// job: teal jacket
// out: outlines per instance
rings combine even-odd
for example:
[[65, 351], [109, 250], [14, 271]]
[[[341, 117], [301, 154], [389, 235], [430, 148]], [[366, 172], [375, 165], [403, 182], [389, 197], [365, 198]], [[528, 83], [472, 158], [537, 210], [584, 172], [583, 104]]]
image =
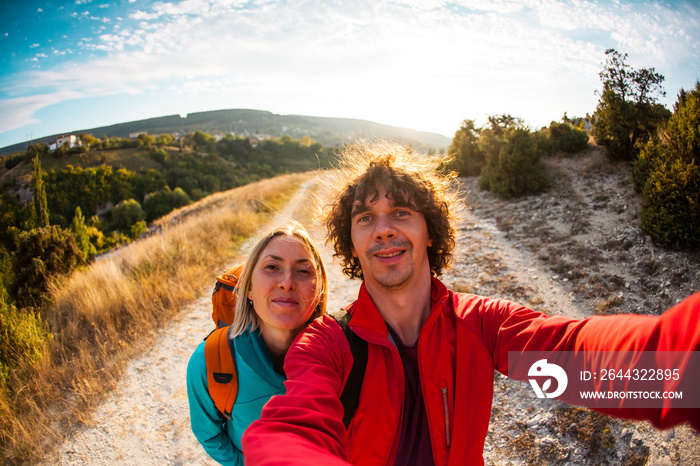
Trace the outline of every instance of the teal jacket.
[[274, 370], [272, 358], [258, 330], [243, 333], [234, 339], [235, 359], [239, 384], [238, 392], [232, 411], [232, 421], [226, 421], [220, 417], [208, 391], [206, 364], [204, 352], [204, 343], [199, 344], [190, 359], [187, 369], [187, 389], [192, 431], [205, 450], [214, 460], [224, 465], [244, 465], [241, 444], [241, 438], [244, 432], [252, 422], [260, 418], [262, 408], [272, 396], [285, 393], [284, 382], [287, 378]]

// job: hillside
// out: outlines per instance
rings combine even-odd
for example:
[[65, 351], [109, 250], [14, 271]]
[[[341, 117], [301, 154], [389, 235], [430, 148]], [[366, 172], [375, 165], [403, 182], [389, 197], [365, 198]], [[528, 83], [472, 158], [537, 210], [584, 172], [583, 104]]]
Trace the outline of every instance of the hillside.
[[[295, 138], [300, 138], [306, 135], [323, 145], [339, 145], [349, 140], [359, 138], [378, 138], [391, 139], [403, 144], [410, 144], [415, 147], [447, 148], [451, 142], [450, 138], [439, 134], [419, 131], [380, 124], [365, 120], [292, 115], [281, 115], [266, 111], [243, 109], [230, 109], [193, 113], [181, 118], [178, 114], [129, 122], [101, 127], [73, 130], [70, 134], [79, 134], [88, 133], [100, 139], [103, 135], [110, 137], [128, 137], [133, 133], [145, 131], [154, 135], [163, 133], [178, 134], [197, 131], [202, 131], [212, 134], [219, 133], [224, 134], [233, 133], [237, 135], [264, 134], [275, 137], [280, 137], [287, 134]], [[25, 149], [25, 143], [0, 148], [0, 155], [6, 155]], [[53, 142], [59, 134], [34, 139], [34, 142]]]

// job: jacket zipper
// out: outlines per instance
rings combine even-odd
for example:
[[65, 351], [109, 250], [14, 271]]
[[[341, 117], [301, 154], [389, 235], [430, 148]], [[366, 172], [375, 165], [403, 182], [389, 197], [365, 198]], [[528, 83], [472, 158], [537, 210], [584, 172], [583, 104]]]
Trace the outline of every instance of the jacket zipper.
[[443, 380], [441, 387], [443, 406], [444, 410], [445, 430], [445, 435], [446, 447], [450, 449], [450, 427], [448, 406], [447, 389], [446, 384]]

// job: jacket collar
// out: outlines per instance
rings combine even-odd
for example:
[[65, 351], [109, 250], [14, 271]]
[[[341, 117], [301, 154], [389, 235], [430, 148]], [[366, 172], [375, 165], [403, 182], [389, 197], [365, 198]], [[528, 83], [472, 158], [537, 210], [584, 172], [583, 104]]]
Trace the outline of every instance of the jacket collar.
[[[375, 333], [387, 338], [388, 332], [385, 322], [367, 290], [364, 281], [360, 288], [358, 298], [348, 309], [352, 316], [349, 325], [353, 328], [364, 328]], [[431, 276], [431, 308], [430, 315], [441, 311], [448, 296], [448, 291], [445, 285], [437, 278]]]
[[231, 340], [235, 349], [245, 363], [258, 375], [261, 380], [267, 381], [272, 385], [281, 385], [286, 379], [285, 374], [277, 372], [274, 368], [274, 361], [263, 339], [259, 329], [253, 330], [249, 329]]

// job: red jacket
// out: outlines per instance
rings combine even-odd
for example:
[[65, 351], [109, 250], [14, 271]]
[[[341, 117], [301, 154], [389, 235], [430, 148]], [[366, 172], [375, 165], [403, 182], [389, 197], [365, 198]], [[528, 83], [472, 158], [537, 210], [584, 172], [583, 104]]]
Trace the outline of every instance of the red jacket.
[[[700, 293], [660, 317], [623, 315], [593, 317], [580, 321], [558, 316], [550, 317], [511, 302], [451, 292], [437, 279], [433, 279], [431, 311], [421, 330], [417, 344], [422, 391], [427, 413], [434, 460], [437, 465], [483, 464], [483, 449], [489, 423], [493, 391], [494, 369], [508, 373], [508, 351], [560, 351], [700, 350]], [[397, 350], [389, 339], [386, 325], [363, 284], [357, 301], [350, 306], [350, 327], [368, 343], [368, 360], [358, 408], [347, 432], [342, 422], [343, 410], [339, 397], [352, 364], [350, 348], [338, 324], [330, 317], [319, 318], [299, 336], [286, 357], [285, 370], [288, 377], [286, 395], [273, 397], [263, 410], [261, 419], [253, 423], [242, 437], [246, 465], [325, 464], [393, 464], [400, 436], [404, 393], [403, 365]], [[649, 420], [660, 428], [688, 421], [700, 429], [699, 409], [606, 410], [615, 415]]]

